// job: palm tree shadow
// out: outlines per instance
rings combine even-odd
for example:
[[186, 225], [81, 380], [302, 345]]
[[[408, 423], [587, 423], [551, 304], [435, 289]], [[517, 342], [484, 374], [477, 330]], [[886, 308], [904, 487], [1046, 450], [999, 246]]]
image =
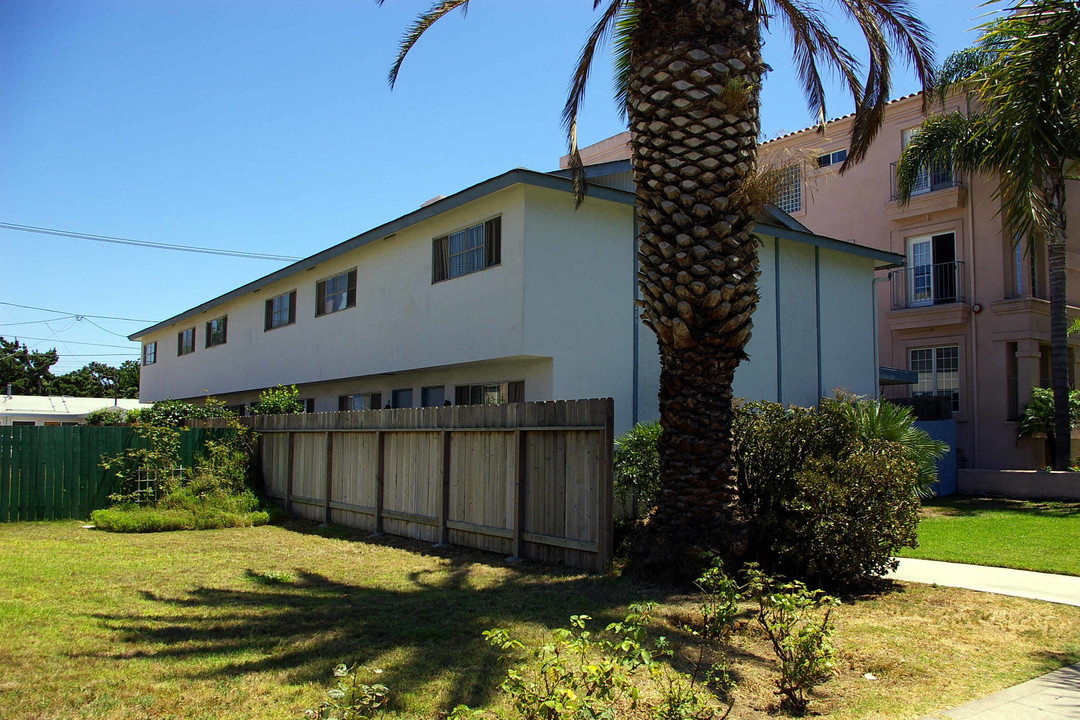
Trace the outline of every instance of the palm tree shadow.
[[[437, 685], [450, 688], [447, 709], [461, 703], [477, 706], [486, 702], [503, 675], [504, 665], [482, 637], [483, 630], [521, 624], [550, 628], [565, 626], [571, 614], [589, 613], [599, 627], [622, 618], [618, 608], [642, 599], [662, 600], [666, 590], [636, 585], [625, 579], [583, 575], [526, 565], [515, 566], [497, 582], [477, 586], [473, 570], [483, 566], [508, 567], [487, 554], [453, 548], [421, 549], [449, 560], [438, 570], [398, 573], [390, 578], [344, 582], [315, 571], [296, 569], [291, 573], [244, 570], [251, 587], [197, 587], [173, 597], [142, 591], [143, 598], [153, 604], [154, 611], [97, 615], [98, 619], [115, 633], [122, 645], [111, 657], [119, 661], [145, 656], [182, 661], [188, 678], [202, 680], [271, 672], [294, 684], [313, 683], [330, 686], [332, 669], [339, 663], [387, 666], [379, 679], [398, 695], [422, 693]], [[378, 538], [375, 542], [401, 545], [401, 541]]]

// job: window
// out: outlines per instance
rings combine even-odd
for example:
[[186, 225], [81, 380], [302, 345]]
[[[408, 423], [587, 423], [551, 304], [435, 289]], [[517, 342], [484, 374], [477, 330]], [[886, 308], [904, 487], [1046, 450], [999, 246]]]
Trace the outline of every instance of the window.
[[409, 408], [413, 407], [412, 400], [412, 389], [409, 388], [393, 390], [392, 393], [391, 404], [392, 408]]
[[317, 282], [316, 289], [316, 317], [356, 306], [356, 268]]
[[432, 407], [443, 406], [445, 399], [445, 386], [430, 386], [421, 388], [421, 407]]
[[[912, 191], [912, 195], [919, 194], [954, 186], [951, 162], [933, 166], [929, 168], [924, 167], [919, 169]], [[906, 147], [917, 134], [920, 128], [914, 127], [903, 130], [901, 134], [902, 147]]]
[[[1040, 373], [1039, 386], [1043, 388], [1052, 388], [1052, 346], [1049, 344], [1039, 343], [1040, 354], [1039, 367]], [[1068, 365], [1067, 376], [1067, 383], [1070, 388], [1075, 388], [1075, 373], [1074, 369], [1075, 353], [1073, 347], [1067, 348], [1067, 361]]]
[[1013, 342], [1005, 342], [1006, 354], [1007, 402], [1007, 421], [1017, 421], [1020, 415], [1019, 402], [1019, 385], [1017, 352], [1019, 343]]
[[178, 332], [178, 348], [177, 352], [178, 356], [189, 354], [194, 352], [195, 346], [195, 327]]
[[952, 232], [908, 239], [908, 263], [907, 278], [908, 306], [916, 306], [957, 302], [959, 278], [955, 252], [955, 238]]
[[959, 362], [958, 345], [941, 347], [909, 349], [909, 369], [918, 372], [918, 381], [912, 388], [912, 396], [951, 396], [953, 412], [959, 412]]
[[237, 404], [235, 405], [226, 405], [224, 409], [233, 413], [238, 417], [245, 417], [247, 414], [247, 406], [243, 404]]
[[368, 393], [366, 394], [344, 395], [339, 397], [339, 411], [346, 411], [369, 410], [380, 409], [381, 405], [381, 393]]
[[266, 300], [264, 311], [264, 332], [280, 327], [293, 324], [296, 317], [296, 290]]
[[501, 260], [501, 218], [494, 218], [483, 223], [433, 239], [433, 283], [471, 273], [499, 264]]
[[455, 404], [462, 405], [496, 404], [524, 402], [524, 381], [513, 381], [509, 382], [475, 384], [473, 385], [460, 385], [455, 388]]
[[156, 341], [143, 344], [142, 364], [145, 366], [154, 364], [156, 361]]
[[794, 213], [802, 210], [801, 195], [801, 167], [797, 164], [792, 164], [780, 169], [780, 181], [777, 192], [776, 208], [788, 213]]
[[306, 398], [297, 400], [302, 404], [304, 408], [303, 412], [308, 413], [315, 413], [315, 398]]
[[843, 149], [821, 155], [817, 159], [818, 167], [826, 167], [844, 162], [847, 156], [847, 149]]
[[205, 339], [205, 346], [207, 348], [225, 344], [227, 331], [227, 316], [223, 316], [206, 322]]

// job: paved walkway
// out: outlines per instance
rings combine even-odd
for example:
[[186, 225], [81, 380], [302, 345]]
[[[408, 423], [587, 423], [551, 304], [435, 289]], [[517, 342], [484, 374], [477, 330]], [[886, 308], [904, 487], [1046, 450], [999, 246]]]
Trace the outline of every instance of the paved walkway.
[[892, 579], [968, 589], [1080, 606], [1080, 577], [1049, 574], [1010, 569], [913, 559], [901, 559], [898, 569], [887, 576]]
[[[1080, 606], [1080, 577], [1066, 576], [1017, 570], [913, 559], [901, 559], [898, 569], [887, 577], [897, 580], [941, 585]], [[1078, 663], [954, 708], [937, 713], [922, 720], [939, 720], [943, 718], [956, 720], [1080, 720], [1080, 663]]]

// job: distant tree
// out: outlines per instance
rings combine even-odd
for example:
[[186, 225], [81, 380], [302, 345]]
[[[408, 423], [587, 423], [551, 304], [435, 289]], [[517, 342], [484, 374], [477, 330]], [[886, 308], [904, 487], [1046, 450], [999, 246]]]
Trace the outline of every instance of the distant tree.
[[48, 393], [48, 386], [53, 377], [49, 369], [59, 361], [59, 356], [55, 348], [46, 352], [30, 351], [28, 347], [17, 340], [9, 341], [0, 335], [0, 389], [5, 391], [10, 382], [12, 394], [27, 395], [43, 395]]
[[48, 393], [53, 394], [80, 397], [122, 398], [137, 398], [139, 389], [139, 364], [135, 361], [125, 361], [118, 368], [97, 362], [92, 362], [81, 368], [53, 378], [48, 384]]

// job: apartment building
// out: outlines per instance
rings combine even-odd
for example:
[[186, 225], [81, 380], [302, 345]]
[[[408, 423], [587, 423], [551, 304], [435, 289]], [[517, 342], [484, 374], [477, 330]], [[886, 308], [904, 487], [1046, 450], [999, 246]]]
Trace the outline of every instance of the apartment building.
[[[239, 408], [254, 402], [264, 388], [294, 383], [310, 411], [614, 397], [616, 432], [657, 416], [659, 361], [654, 336], [636, 318], [634, 195], [628, 189], [629, 163], [592, 166], [589, 199], [577, 210], [566, 173], [540, 173], [518, 168], [448, 196], [131, 335], [144, 348], [140, 395], [143, 400], [219, 398]], [[876, 381], [873, 297], [874, 269], [899, 264], [899, 255], [817, 235], [774, 208], [759, 218], [762, 263], [761, 298], [746, 361], [737, 372], [735, 391], [740, 396], [806, 404], [835, 387], [870, 393]]]

